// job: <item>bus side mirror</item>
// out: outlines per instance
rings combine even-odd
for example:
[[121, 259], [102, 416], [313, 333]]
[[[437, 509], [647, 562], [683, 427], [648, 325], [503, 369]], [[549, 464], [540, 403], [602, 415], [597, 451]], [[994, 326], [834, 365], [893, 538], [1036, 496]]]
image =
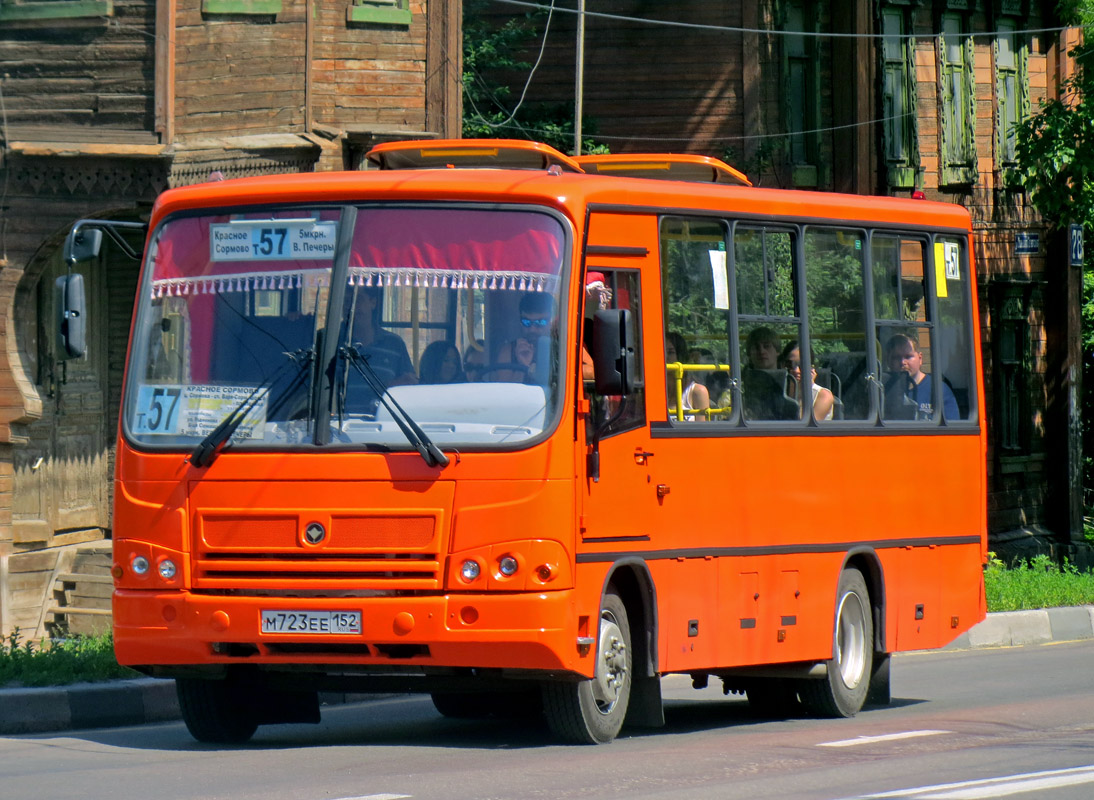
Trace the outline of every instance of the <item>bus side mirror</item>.
[[71, 265], [92, 260], [98, 256], [101, 249], [103, 234], [101, 229], [88, 227], [82, 228], [77, 224], [69, 233], [65, 241], [63, 255], [66, 264]]
[[593, 357], [596, 393], [606, 396], [631, 395], [635, 389], [635, 351], [632, 319], [630, 311], [625, 309], [611, 309], [596, 311], [593, 322]]
[[62, 360], [81, 357], [86, 353], [85, 334], [85, 298], [83, 276], [79, 274], [70, 274], [56, 278], [54, 295], [56, 312], [56, 324], [58, 336], [58, 357]]

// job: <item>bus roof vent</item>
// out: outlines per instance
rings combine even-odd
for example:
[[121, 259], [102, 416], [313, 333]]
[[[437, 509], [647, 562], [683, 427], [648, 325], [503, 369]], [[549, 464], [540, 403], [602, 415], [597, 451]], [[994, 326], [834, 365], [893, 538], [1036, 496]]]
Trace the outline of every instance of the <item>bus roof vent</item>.
[[459, 140], [419, 140], [381, 143], [367, 152], [367, 158], [374, 168], [385, 169], [477, 168], [545, 170], [553, 166], [564, 172], [580, 173], [584, 171], [575, 160], [545, 144], [522, 140], [494, 139], [488, 140], [463, 139]]
[[573, 159], [588, 173], [629, 177], [729, 184], [751, 186], [751, 181], [740, 171], [718, 159], [706, 156], [687, 154], [602, 154], [579, 156]]

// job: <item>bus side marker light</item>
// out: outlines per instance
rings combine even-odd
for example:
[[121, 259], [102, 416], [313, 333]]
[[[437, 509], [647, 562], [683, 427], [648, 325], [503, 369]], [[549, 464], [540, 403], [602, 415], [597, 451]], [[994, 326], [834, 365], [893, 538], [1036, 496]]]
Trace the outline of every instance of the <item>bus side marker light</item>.
[[395, 617], [393, 621], [393, 629], [396, 634], [401, 635], [405, 635], [411, 632], [415, 625], [415, 620], [412, 614], [408, 612], [400, 612]]
[[462, 562], [460, 574], [463, 580], [468, 583], [475, 581], [479, 576], [481, 572], [481, 567], [478, 562], [473, 559], [469, 559]]
[[213, 629], [219, 632], [226, 631], [230, 625], [230, 618], [228, 614], [222, 610], [215, 611], [210, 620], [210, 624]]
[[786, 640], [786, 629], [779, 629], [777, 632], [777, 641], [781, 643]]
[[470, 606], [466, 606], [460, 609], [460, 619], [464, 624], [471, 625], [478, 621], [479, 614], [476, 608]]
[[951, 628], [957, 628], [959, 625], [959, 616], [951, 616]]
[[114, 579], [121, 579], [124, 574], [124, 569], [121, 564], [114, 564], [111, 570], [111, 574]]

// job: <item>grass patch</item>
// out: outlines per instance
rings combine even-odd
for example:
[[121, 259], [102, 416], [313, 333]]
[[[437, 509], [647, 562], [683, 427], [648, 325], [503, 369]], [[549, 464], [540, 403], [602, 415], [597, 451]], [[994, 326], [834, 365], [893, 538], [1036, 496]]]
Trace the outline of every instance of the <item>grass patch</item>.
[[1039, 555], [1029, 560], [1022, 560], [1009, 568], [992, 553], [985, 571], [985, 584], [988, 612], [1022, 610], [1094, 604], [1094, 572], [1081, 572], [1067, 561], [1062, 565], [1057, 564], [1046, 555]]
[[127, 678], [140, 677], [139, 673], [118, 664], [114, 655], [112, 637], [109, 633], [98, 636], [73, 636], [63, 639], [32, 641], [23, 641], [17, 628], [7, 639], [0, 640], [0, 686], [52, 686], [87, 681], [91, 682]]

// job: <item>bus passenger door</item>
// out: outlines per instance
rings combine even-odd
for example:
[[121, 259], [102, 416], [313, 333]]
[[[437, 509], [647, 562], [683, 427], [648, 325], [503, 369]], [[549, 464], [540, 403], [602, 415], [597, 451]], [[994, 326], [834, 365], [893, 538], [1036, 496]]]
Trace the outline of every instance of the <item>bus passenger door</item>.
[[652, 446], [646, 412], [646, 381], [643, 329], [660, 322], [646, 317], [643, 297], [657, 297], [657, 221], [651, 215], [591, 214], [585, 261], [585, 320], [582, 345], [591, 354], [591, 319], [595, 310], [609, 308], [630, 310], [635, 348], [636, 391], [625, 398], [596, 396], [592, 381], [585, 381], [581, 402], [586, 411], [578, 436], [584, 435], [586, 458], [580, 501], [581, 507], [579, 561], [600, 566], [622, 551], [640, 553], [658, 545], [657, 532], [662, 516], [656, 477], [656, 449]]

